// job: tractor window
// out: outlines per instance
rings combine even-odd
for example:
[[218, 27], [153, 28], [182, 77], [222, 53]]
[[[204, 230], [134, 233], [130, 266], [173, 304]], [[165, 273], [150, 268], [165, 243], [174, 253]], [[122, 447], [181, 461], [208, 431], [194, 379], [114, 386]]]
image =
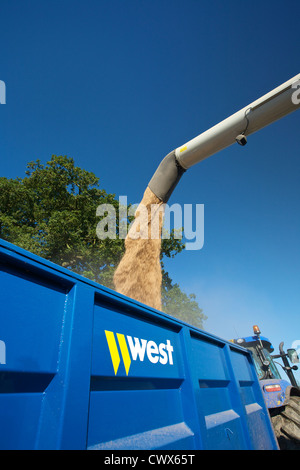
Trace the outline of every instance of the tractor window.
[[255, 367], [259, 380], [265, 379], [269, 376], [270, 379], [270, 370], [273, 378], [277, 379], [281, 379], [280, 375], [271, 357], [269, 352], [264, 347], [263, 352], [265, 357], [268, 362], [269, 360], [269, 372], [268, 374], [268, 370], [264, 368], [260, 359], [257, 352], [255, 347], [249, 347], [248, 349], [252, 351], [254, 362]]
[[265, 373], [261, 368], [261, 363], [256, 351], [255, 348], [254, 348], [250, 347], [252, 348], [247, 348], [252, 351], [254, 362], [255, 367], [259, 380], [260, 380], [264, 378]]
[[272, 357], [271, 357], [269, 352], [264, 348], [263, 351], [266, 358], [270, 363], [269, 367], [271, 370], [273, 377], [277, 379], [281, 379], [281, 377], [275, 364], [273, 361]]

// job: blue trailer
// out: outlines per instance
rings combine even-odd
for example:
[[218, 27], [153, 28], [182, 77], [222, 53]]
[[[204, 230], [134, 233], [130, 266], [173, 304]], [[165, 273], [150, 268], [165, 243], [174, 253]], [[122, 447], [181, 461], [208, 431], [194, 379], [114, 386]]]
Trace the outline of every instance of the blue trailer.
[[0, 241], [1, 288], [0, 342], [0, 449], [102, 449], [107, 450], [140, 449], [181, 450], [214, 449], [278, 449], [277, 443], [255, 370], [252, 354], [238, 345], [225, 341], [130, 299], [4, 241]]

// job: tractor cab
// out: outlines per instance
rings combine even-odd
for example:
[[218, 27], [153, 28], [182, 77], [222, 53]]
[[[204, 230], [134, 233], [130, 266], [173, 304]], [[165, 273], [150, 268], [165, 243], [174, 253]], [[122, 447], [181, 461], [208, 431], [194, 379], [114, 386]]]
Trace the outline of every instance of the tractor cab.
[[251, 351], [252, 353], [256, 370], [259, 380], [274, 379], [281, 379], [279, 371], [271, 355], [274, 351], [274, 347], [268, 338], [261, 336], [257, 334], [258, 330], [254, 329], [254, 336], [250, 336], [233, 340], [233, 342]]
[[[291, 394], [295, 394], [300, 395], [300, 390], [292, 370], [298, 370], [297, 366], [289, 364], [300, 362], [295, 349], [288, 349], [286, 354], [283, 348], [283, 341], [279, 346], [280, 355], [273, 355], [274, 347], [268, 338], [262, 336], [258, 326], [254, 324], [253, 329], [254, 335], [242, 338], [235, 339], [231, 341], [251, 351], [253, 358], [256, 370], [267, 405], [269, 409], [281, 407], [287, 403]], [[286, 373], [290, 381], [281, 378], [277, 365], [279, 365]], [[275, 360], [279, 358], [283, 361], [283, 365]]]

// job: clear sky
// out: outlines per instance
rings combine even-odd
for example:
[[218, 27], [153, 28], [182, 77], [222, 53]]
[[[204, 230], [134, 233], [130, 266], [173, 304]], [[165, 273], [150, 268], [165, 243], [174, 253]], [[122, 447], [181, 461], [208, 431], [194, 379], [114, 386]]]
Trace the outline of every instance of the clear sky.
[[[97, 175], [103, 188], [118, 195], [127, 195], [129, 202], [137, 203], [159, 163], [166, 154], [300, 72], [299, 56], [300, 36], [299, 20], [300, 6], [298, 0], [209, 1], [191, 0], [0, 0], [0, 79], [6, 83], [6, 106], [0, 106], [0, 175], [8, 177], [23, 177], [27, 162], [38, 158], [44, 163], [54, 154], [73, 157], [77, 165]], [[226, 339], [252, 334], [252, 324], [259, 324], [264, 335], [270, 337], [277, 351], [281, 340], [287, 349], [297, 340], [300, 353], [300, 227], [299, 210], [300, 149], [299, 136], [300, 110], [250, 137], [245, 148], [235, 145], [191, 168], [183, 177], [168, 203], [205, 204], [204, 248], [197, 251], [188, 251], [165, 263], [170, 275], [188, 293], [193, 292], [208, 318], [204, 326], [206, 330]]]

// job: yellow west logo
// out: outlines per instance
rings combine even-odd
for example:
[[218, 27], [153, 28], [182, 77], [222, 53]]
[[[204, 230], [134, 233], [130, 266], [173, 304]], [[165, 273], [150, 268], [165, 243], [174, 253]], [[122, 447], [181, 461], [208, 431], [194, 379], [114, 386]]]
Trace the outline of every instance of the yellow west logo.
[[[126, 340], [124, 334], [116, 333], [117, 339], [116, 342], [115, 334], [111, 331], [105, 330], [105, 333], [109, 349], [115, 375], [116, 375], [121, 361], [119, 349], [123, 360], [126, 373], [127, 376], [131, 365], [131, 359], [134, 361], [138, 360], [143, 363], [146, 357], [150, 363], [155, 364], [168, 365], [173, 365], [173, 346], [168, 338], [165, 343], [161, 343], [158, 345], [155, 341], [151, 340], [142, 339], [135, 337], [133, 338], [127, 334], [127, 341]], [[128, 350], [127, 342], [130, 345]], [[118, 349], [117, 340], [119, 345]]]
[[[115, 337], [113, 332], [105, 330], [106, 337], [110, 353], [115, 374], [116, 375], [119, 367], [120, 361], [120, 357]], [[128, 374], [131, 363], [131, 361], [126, 342], [124, 335], [117, 333], [117, 337], [126, 372], [126, 376]]]

